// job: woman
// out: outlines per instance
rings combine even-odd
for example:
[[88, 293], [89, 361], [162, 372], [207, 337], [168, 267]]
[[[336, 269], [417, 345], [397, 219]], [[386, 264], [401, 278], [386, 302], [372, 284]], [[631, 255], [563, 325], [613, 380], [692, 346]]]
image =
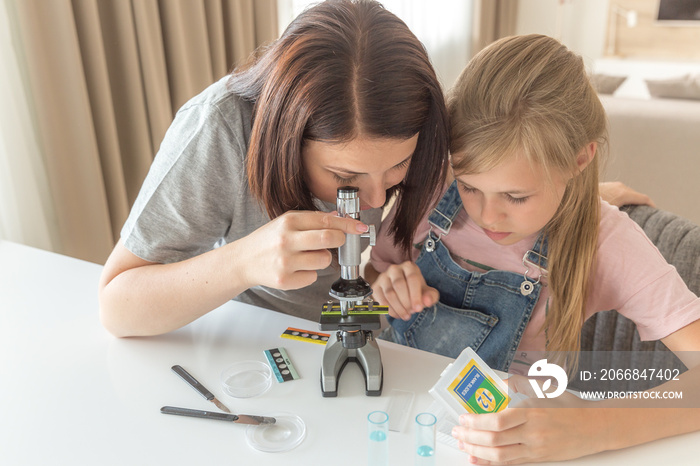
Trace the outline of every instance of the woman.
[[[106, 262], [99, 286], [101, 322], [116, 336], [160, 334], [181, 327], [233, 298], [316, 321], [324, 298], [339, 273], [328, 250], [343, 245], [346, 233], [358, 233], [379, 222], [383, 205], [393, 192], [397, 192], [397, 215], [390, 229], [397, 243], [408, 249], [417, 223], [432, 201], [425, 193], [438, 192], [445, 175], [448, 143], [448, 126], [443, 93], [423, 46], [402, 21], [373, 1], [340, 0], [321, 3], [299, 15], [279, 38], [246, 66], [209, 87], [180, 109], [164, 140], [112, 254]], [[362, 222], [333, 215], [337, 187], [349, 184], [358, 187], [362, 210]]]

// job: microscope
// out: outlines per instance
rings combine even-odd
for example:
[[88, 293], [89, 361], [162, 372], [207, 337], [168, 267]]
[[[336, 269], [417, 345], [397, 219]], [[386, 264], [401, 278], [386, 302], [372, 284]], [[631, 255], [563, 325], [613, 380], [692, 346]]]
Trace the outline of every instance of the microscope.
[[[367, 234], [346, 234], [345, 244], [338, 248], [338, 261], [340, 265], [340, 278], [333, 283], [329, 292], [332, 299], [323, 305], [319, 326], [320, 330], [331, 331], [323, 356], [321, 371], [321, 389], [324, 397], [337, 397], [338, 380], [345, 365], [351, 361], [357, 362], [365, 375], [366, 396], [380, 396], [383, 384], [383, 370], [380, 351], [372, 331], [381, 329], [380, 314], [388, 313], [388, 307], [379, 305], [371, 299], [372, 288], [359, 274], [361, 255], [360, 238], [369, 238], [371, 246], [375, 244], [376, 236], [374, 225], [370, 225]], [[359, 188], [347, 186], [338, 188], [337, 193], [337, 208], [338, 216], [359, 219], [360, 209]]]

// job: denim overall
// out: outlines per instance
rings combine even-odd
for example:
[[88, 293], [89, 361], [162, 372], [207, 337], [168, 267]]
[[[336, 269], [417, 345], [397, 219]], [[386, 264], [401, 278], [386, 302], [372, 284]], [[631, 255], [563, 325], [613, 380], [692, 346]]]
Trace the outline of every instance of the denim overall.
[[[525, 274], [496, 270], [492, 270], [482, 273], [465, 270], [455, 262], [440, 238], [449, 233], [453, 221], [462, 207], [457, 185], [454, 181], [428, 218], [431, 228], [416, 261], [428, 285], [437, 289], [441, 293], [438, 304], [412, 315], [411, 320], [405, 321], [387, 316], [393, 330], [392, 339], [398, 343], [455, 358], [469, 345], [491, 368], [503, 371], [508, 370], [541, 291], [540, 279], [528, 277], [528, 270], [536, 277], [546, 268], [546, 241], [540, 236], [523, 258]], [[443, 235], [435, 234], [435, 228]]]

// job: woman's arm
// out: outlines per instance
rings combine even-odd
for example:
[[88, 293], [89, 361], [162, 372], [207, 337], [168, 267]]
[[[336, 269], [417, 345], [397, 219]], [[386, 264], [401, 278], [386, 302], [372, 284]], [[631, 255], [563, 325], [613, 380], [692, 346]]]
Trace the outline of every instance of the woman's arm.
[[316, 271], [327, 267], [331, 261], [331, 253], [326, 249], [339, 247], [345, 240], [345, 233], [365, 232], [367, 227], [360, 221], [320, 212], [288, 212], [243, 238], [187, 260], [169, 264], [160, 264], [146, 261], [134, 255], [120, 241], [106, 262], [99, 284], [100, 316], [104, 326], [116, 336], [129, 336], [161, 334], [181, 327], [212, 310], [251, 287], [261, 285], [278, 289], [297, 289], [312, 284], [317, 278]]
[[610, 204], [621, 208], [624, 205], [648, 205], [652, 207], [656, 206], [649, 196], [638, 192], [620, 182], [604, 182], [599, 184], [599, 190], [601, 198]]
[[152, 263], [139, 258], [125, 248], [121, 239], [106, 262], [99, 284], [100, 316], [105, 328], [118, 337], [162, 334], [183, 326], [217, 307], [246, 289], [244, 279], [240, 274], [242, 267], [235, 267], [237, 245], [233, 243], [181, 262], [166, 264]]
[[368, 283], [373, 284], [376, 280], [379, 275], [379, 271], [378, 273], [369, 261], [365, 266], [363, 274], [363, 276]]

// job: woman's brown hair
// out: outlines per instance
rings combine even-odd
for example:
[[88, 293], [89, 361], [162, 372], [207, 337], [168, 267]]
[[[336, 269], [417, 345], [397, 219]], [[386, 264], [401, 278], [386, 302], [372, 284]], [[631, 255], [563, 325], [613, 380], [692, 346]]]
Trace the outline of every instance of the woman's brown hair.
[[420, 134], [405, 180], [387, 192], [387, 200], [397, 191], [396, 216], [390, 228], [395, 243], [408, 253], [415, 229], [442, 186], [447, 168], [448, 138], [448, 122], [443, 93], [424, 47], [401, 20], [374, 1], [329, 0], [304, 11], [288, 27], [279, 39], [258, 53], [249, 64], [233, 72], [229, 82], [230, 89], [254, 104], [252, 129], [247, 157], [248, 182], [252, 193], [262, 202], [270, 217], [274, 218], [290, 210], [316, 210], [312, 194], [305, 184], [301, 153], [305, 139], [334, 143], [347, 142], [359, 136], [404, 140]]

